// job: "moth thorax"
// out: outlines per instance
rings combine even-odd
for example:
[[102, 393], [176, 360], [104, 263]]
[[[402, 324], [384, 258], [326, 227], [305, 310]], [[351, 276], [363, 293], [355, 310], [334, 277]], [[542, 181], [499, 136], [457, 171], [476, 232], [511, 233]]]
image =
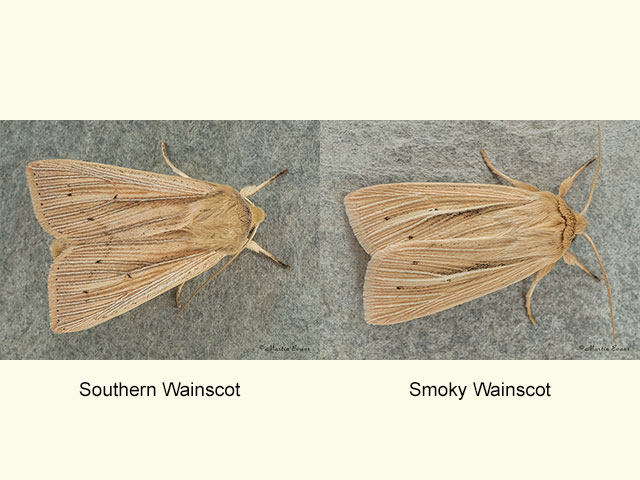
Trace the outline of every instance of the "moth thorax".
[[191, 203], [190, 208], [190, 220], [187, 227], [198, 244], [214, 250], [226, 253], [231, 253], [236, 251], [242, 246], [246, 239], [252, 224], [252, 218], [250, 210], [245, 202], [235, 192], [222, 194]]

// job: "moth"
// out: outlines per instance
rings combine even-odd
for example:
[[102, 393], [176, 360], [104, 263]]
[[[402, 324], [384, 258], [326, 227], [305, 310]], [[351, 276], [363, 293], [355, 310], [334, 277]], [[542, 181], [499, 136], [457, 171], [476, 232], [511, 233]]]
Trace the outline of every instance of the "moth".
[[[245, 249], [263, 254], [285, 268], [289, 268], [253, 240], [258, 227], [266, 218], [266, 213], [248, 198], [288, 171], [283, 171], [257, 186], [247, 186], [238, 191], [229, 186], [191, 178], [172, 164], [166, 152], [166, 145], [161, 143], [164, 160], [177, 176], [160, 174], [83, 161], [56, 159], [31, 162], [26, 169], [28, 183], [35, 213], [42, 227], [55, 238], [50, 249], [54, 259], [48, 281], [51, 327], [54, 333], [80, 331], [97, 325], [124, 313], [176, 286], [176, 304], [183, 309], [200, 289], [222, 271]], [[184, 306], [180, 302], [180, 293], [185, 282], [215, 266], [226, 256], [231, 256], [230, 260], [197, 289]]]
[[364, 300], [365, 318], [368, 323], [385, 325], [403, 322], [436, 313], [496, 291], [533, 275], [533, 280], [526, 296], [526, 310], [531, 323], [536, 324], [531, 307], [531, 299], [536, 286], [561, 258], [568, 264], [577, 266], [599, 281], [568, 249], [578, 234], [584, 236], [592, 247], [602, 270], [608, 294], [614, 340], [615, 334], [610, 286], [601, 260], [594, 243], [585, 231], [587, 224], [585, 214], [591, 201], [600, 167], [601, 154], [600, 131], [598, 126], [598, 150], [596, 170], [587, 201], [580, 214], [571, 209], [563, 199], [580, 173], [597, 159], [592, 158], [560, 184], [558, 194], [540, 190], [532, 185], [511, 178], [496, 169], [481, 149], [482, 158], [492, 173], [508, 182], [511, 186], [499, 185], [444, 183], [404, 183], [379, 185], [363, 188], [347, 195], [344, 201], [349, 221], [360, 244], [371, 257], [367, 267], [364, 284]]

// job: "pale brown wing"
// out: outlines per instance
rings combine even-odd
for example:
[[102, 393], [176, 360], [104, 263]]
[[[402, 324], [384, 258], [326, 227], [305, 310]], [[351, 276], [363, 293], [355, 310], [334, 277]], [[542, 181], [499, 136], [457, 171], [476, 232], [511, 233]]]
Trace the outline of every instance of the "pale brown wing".
[[[364, 294], [365, 318], [367, 322], [377, 324], [391, 324], [411, 320], [441, 311], [498, 290], [526, 278], [543, 267], [557, 261], [556, 247], [536, 249], [530, 248], [540, 239], [536, 235], [517, 238], [511, 235], [498, 237], [440, 240], [414, 240], [395, 244], [375, 253], [369, 262], [365, 279]], [[556, 234], [540, 238], [552, 243], [560, 243], [560, 237]]]
[[27, 167], [27, 177], [36, 216], [45, 230], [57, 238], [62, 238], [68, 243], [76, 244], [109, 240], [122, 240], [145, 237], [179, 229], [189, 224], [189, 206], [195, 213], [199, 201], [220, 194], [230, 194], [231, 187], [178, 176], [165, 175], [134, 170], [114, 166], [71, 160], [44, 160], [30, 163]]
[[417, 239], [433, 239], [492, 236], [504, 231], [504, 220], [512, 216], [511, 210], [526, 206], [544, 197], [549, 192], [533, 192], [508, 186], [495, 185], [442, 183], [400, 183], [379, 185], [363, 188], [347, 195], [344, 201], [350, 223], [361, 245], [371, 255], [395, 243]]
[[49, 294], [51, 318], [51, 329], [55, 332], [73, 332], [89, 328], [106, 321], [127, 311], [211, 268], [223, 258], [225, 254], [200, 249], [174, 234], [170, 240], [143, 240], [135, 242], [102, 243], [69, 246], [54, 260], [49, 277]]

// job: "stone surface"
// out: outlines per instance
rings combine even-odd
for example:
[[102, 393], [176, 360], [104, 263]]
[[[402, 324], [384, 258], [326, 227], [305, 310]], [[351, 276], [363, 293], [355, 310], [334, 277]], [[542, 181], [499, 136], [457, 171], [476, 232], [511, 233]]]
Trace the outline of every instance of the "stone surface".
[[[595, 122], [0, 122], [0, 162], [4, 176], [0, 232], [4, 253], [0, 266], [5, 281], [0, 285], [0, 357], [47, 359], [210, 358], [214, 359], [457, 358], [475, 359], [528, 358], [578, 358], [601, 359], [640, 358], [638, 315], [640, 283], [638, 272], [639, 234], [640, 122], [602, 122], [602, 170], [588, 214], [589, 232], [598, 247], [612, 284], [618, 348], [629, 348], [621, 352], [592, 352], [584, 348], [612, 347], [605, 287], [576, 268], [561, 263], [538, 285], [532, 302], [539, 326], [530, 325], [524, 309], [524, 298], [530, 279], [453, 309], [400, 325], [381, 327], [367, 325], [363, 320], [362, 285], [368, 259], [348, 225], [341, 199], [352, 190], [377, 183], [419, 181], [499, 183], [480, 160], [479, 149], [484, 147], [497, 168], [514, 177], [554, 192], [561, 181], [597, 152]], [[47, 158], [72, 158], [170, 174], [160, 155], [159, 141], [167, 141], [174, 164], [193, 177], [239, 187], [260, 182], [287, 166], [291, 173], [251, 198], [269, 214], [255, 237], [260, 244], [293, 267], [285, 272], [265, 258], [246, 251], [227, 270], [203, 289], [185, 311], [177, 315], [172, 290], [94, 329], [75, 334], [53, 335], [49, 329], [46, 279], [51, 261], [48, 248], [51, 238], [39, 225], [32, 211], [24, 170], [29, 161]], [[567, 200], [576, 211], [584, 205], [594, 170], [590, 168], [575, 184]], [[586, 240], [578, 238], [571, 249], [593, 272], [600, 269]], [[184, 294], [190, 294], [208, 273], [186, 284]]]
[[[640, 201], [637, 184], [640, 173], [640, 122], [602, 122], [602, 166], [592, 203], [586, 215], [590, 222], [587, 230], [598, 248], [612, 285], [618, 348], [629, 348], [629, 352], [590, 352], [582, 348], [612, 346], [606, 289], [580, 270], [561, 261], [536, 289], [532, 305], [539, 325], [532, 327], [525, 312], [524, 299], [531, 280], [527, 279], [500, 291], [428, 317], [392, 326], [369, 326], [364, 323], [361, 293], [368, 258], [349, 228], [341, 201], [348, 192], [373, 184], [422, 181], [429, 182], [500, 183], [485, 166], [478, 151], [483, 147], [496, 167], [512, 177], [556, 193], [560, 182], [598, 152], [596, 122], [323, 122], [321, 126], [322, 196], [323, 200], [321, 241], [324, 262], [330, 259], [323, 271], [324, 286], [320, 289], [333, 306], [326, 322], [333, 325], [339, 341], [333, 342], [329, 357], [480, 359], [640, 358], [638, 279]], [[595, 169], [591, 168], [576, 181], [566, 199], [569, 205], [580, 212], [586, 200]], [[598, 263], [586, 240], [578, 237], [571, 249], [593, 272], [599, 272]]]

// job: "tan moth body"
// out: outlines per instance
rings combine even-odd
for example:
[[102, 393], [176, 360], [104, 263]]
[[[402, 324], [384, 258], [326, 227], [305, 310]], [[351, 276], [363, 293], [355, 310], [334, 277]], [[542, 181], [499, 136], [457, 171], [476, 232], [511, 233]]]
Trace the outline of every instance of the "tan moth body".
[[526, 307], [530, 320], [535, 323], [531, 309], [531, 297], [536, 285], [562, 257], [569, 264], [578, 266], [594, 277], [568, 249], [577, 234], [584, 235], [595, 250], [594, 242], [584, 233], [588, 222], [583, 215], [589, 204], [597, 176], [597, 170], [587, 204], [581, 213], [574, 212], [562, 198], [569, 190], [576, 176], [594, 160], [587, 162], [574, 175], [563, 182], [557, 195], [510, 178], [495, 169], [482, 151], [483, 157], [491, 171], [509, 182], [513, 186], [445, 183], [406, 183], [379, 185], [362, 188], [346, 196], [345, 205], [348, 217], [355, 234], [365, 251], [371, 255], [365, 278], [364, 291], [365, 320], [374, 324], [392, 324], [411, 320], [442, 311], [503, 288], [533, 275], [534, 279], [526, 298]]
[[92, 327], [128, 311], [173, 287], [180, 287], [188, 280], [211, 268], [226, 256], [239, 254], [245, 247], [272, 257], [252, 240], [258, 226], [265, 218], [264, 212], [247, 198], [265, 185], [246, 187], [239, 192], [229, 186], [189, 178], [172, 165], [166, 156], [163, 143], [163, 155], [178, 177], [72, 160], [47, 160], [32, 162], [27, 167], [27, 177], [36, 216], [45, 230], [56, 238], [50, 248], [54, 261], [48, 277], [51, 327], [54, 332], [72, 332]]

